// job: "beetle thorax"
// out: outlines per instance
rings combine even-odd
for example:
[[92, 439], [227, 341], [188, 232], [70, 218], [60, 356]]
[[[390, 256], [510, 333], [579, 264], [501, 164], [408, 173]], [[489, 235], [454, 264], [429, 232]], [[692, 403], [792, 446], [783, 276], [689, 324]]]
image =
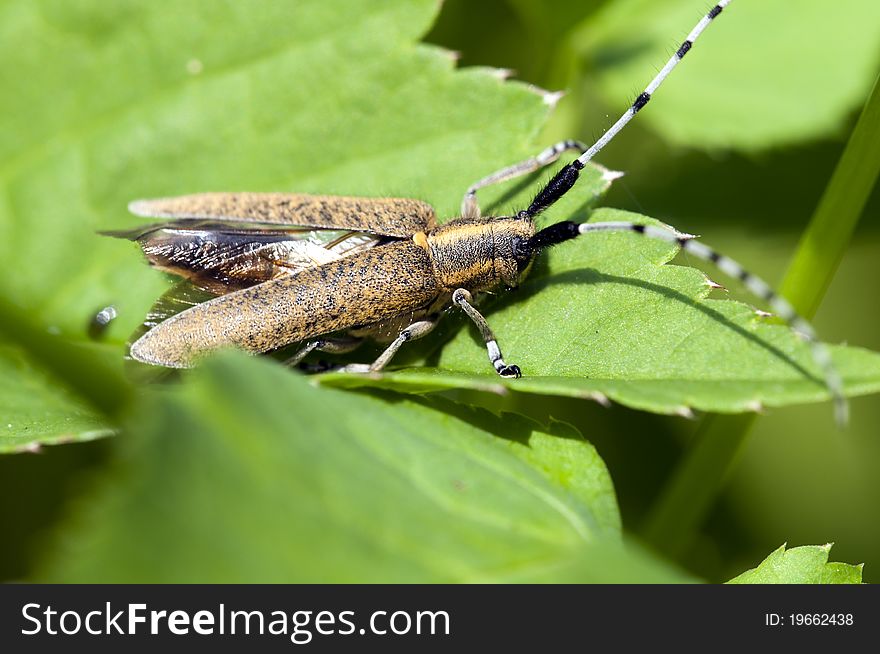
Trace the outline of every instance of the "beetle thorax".
[[464, 288], [473, 291], [489, 290], [500, 285], [516, 287], [523, 267], [522, 246], [534, 233], [533, 222], [528, 219], [506, 217], [502, 218], [459, 218], [434, 229], [423, 236], [418, 234], [414, 240], [427, 249], [437, 278], [447, 289]]

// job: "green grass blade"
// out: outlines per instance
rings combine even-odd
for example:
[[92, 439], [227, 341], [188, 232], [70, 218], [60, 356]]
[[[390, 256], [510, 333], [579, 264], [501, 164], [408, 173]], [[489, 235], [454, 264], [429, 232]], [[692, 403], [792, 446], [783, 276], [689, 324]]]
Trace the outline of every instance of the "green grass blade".
[[[875, 84], [843, 154], [803, 237], [781, 286], [783, 294], [801, 315], [812, 318], [837, 268], [880, 170], [880, 82]], [[647, 540], [663, 551], [673, 555], [681, 553], [713, 504], [728, 475], [756, 417], [752, 415], [735, 416], [708, 416], [698, 430], [692, 447], [660, 496], [646, 522], [643, 534]]]

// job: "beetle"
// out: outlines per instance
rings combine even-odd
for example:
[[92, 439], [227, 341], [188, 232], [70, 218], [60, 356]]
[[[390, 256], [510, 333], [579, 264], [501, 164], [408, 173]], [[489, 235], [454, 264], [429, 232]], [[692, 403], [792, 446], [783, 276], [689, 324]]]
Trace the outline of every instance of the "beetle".
[[[847, 412], [841, 381], [828, 352], [808, 323], [766, 283], [733, 260], [677, 231], [627, 222], [588, 223], [558, 222], [538, 231], [534, 220], [575, 185], [583, 168], [650, 100], [652, 95], [730, 0], [722, 0], [704, 16], [665, 65], [617, 122], [591, 146], [572, 140], [562, 141], [526, 160], [500, 170], [476, 182], [465, 192], [459, 217], [439, 225], [432, 206], [414, 199], [341, 197], [275, 193], [209, 193], [131, 202], [130, 210], [139, 216], [172, 220], [138, 229], [108, 234], [138, 241], [151, 264], [184, 278], [186, 284], [163, 297], [146, 320], [147, 330], [130, 346], [130, 357], [145, 363], [169, 367], [188, 367], [202, 354], [231, 345], [253, 353], [263, 353], [296, 343], [303, 344], [288, 362], [297, 365], [312, 351], [347, 352], [368, 337], [388, 345], [371, 364], [350, 364], [341, 369], [351, 372], [381, 371], [406, 342], [428, 335], [445, 309], [458, 306], [477, 325], [493, 369], [502, 377], [520, 378], [521, 368], [505, 361], [495, 335], [475, 304], [474, 296], [499, 287], [516, 288], [542, 250], [595, 231], [627, 231], [670, 242], [737, 279], [810, 341], [815, 360], [823, 370], [839, 422], [845, 421]], [[509, 216], [482, 216], [475, 194], [484, 187], [538, 170], [572, 149], [580, 155], [558, 171], [525, 208]], [[210, 298], [192, 298], [193, 287]]]

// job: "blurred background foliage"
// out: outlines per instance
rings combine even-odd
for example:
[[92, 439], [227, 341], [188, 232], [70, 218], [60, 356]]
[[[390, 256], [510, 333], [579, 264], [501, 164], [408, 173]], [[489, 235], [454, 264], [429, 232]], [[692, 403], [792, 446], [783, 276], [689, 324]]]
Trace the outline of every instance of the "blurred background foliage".
[[[772, 282], [778, 282], [829, 179], [877, 73], [880, 60], [880, 6], [872, 0], [804, 0], [798, 3], [740, 0], [691, 53], [674, 80], [600, 157], [601, 163], [625, 173], [601, 204], [641, 212], [695, 234]], [[880, 581], [880, 526], [873, 518], [880, 495], [880, 399], [876, 395], [852, 400], [852, 424], [844, 434], [835, 431], [827, 405], [776, 409], [757, 420], [724, 490], [695, 539], [675, 557], [689, 572], [716, 582], [736, 576], [786, 541], [793, 545], [835, 541], [835, 559], [866, 564], [865, 581]], [[701, 0], [479, 0], [447, 0], [425, 41], [460, 52], [459, 66], [493, 66], [515, 70], [515, 78], [566, 94], [537, 140], [543, 144], [570, 137], [592, 142], [617, 116], [677, 46], [697, 16], [710, 4]], [[701, 423], [561, 398], [517, 396], [523, 412], [568, 422], [588, 437], [608, 467], [617, 495], [624, 529], [639, 535], [657, 497]], [[4, 537], [0, 543], [0, 579], [20, 578], [29, 575], [41, 542], [63, 516], [65, 504], [111, 456], [111, 440], [45, 448], [39, 453], [0, 457], [0, 496]], [[880, 305], [875, 286], [880, 281], [880, 192], [874, 189], [852, 243], [814, 320], [822, 339], [880, 350]], [[141, 44], [144, 56], [150, 56], [150, 44]], [[276, 159], [279, 171], [290, 163]], [[89, 25], [97, 34], [106, 26]], [[33, 102], [51, 106], [44, 97]]]
[[[693, 48], [675, 78], [599, 158], [604, 165], [627, 173], [602, 200], [604, 205], [642, 212], [697, 235], [777, 285], [830, 177], [880, 67], [880, 5], [869, 1], [847, 0], [832, 7], [822, 1], [745, 3], [740, 0], [712, 27], [713, 34]], [[775, 544], [836, 541], [834, 553], [844, 561], [866, 561], [865, 581], [880, 581], [880, 525], [868, 519], [880, 500], [880, 399], [874, 396], [852, 400], [852, 426], [843, 434], [835, 432], [824, 405], [777, 409], [757, 419], [724, 492], [686, 557], [692, 570], [715, 579], [726, 578]], [[491, 65], [514, 70], [516, 78], [567, 94], [545, 131], [545, 143], [568, 136], [591, 142], [610, 124], [680, 43], [694, 17], [709, 4], [699, 0], [611, 1], [448, 0], [428, 40], [460, 52], [460, 65]], [[669, 417], [614, 410], [610, 412], [559, 399], [559, 405], [545, 410], [586, 432], [610, 467], [626, 528], [637, 531], [698, 425]], [[874, 187], [856, 234], [813, 321], [826, 340], [880, 348], [880, 301], [875, 287], [880, 283], [880, 189]]]

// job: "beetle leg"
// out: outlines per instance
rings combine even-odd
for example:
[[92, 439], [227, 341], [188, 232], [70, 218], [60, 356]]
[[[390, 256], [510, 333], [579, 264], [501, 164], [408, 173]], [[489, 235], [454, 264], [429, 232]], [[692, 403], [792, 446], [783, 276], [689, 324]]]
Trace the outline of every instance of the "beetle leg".
[[459, 306], [476, 325], [486, 346], [489, 359], [494, 368], [499, 375], [506, 378], [521, 378], [521, 369], [516, 365], [509, 365], [504, 361], [496, 339], [486, 320], [478, 310], [472, 305], [472, 296], [467, 290], [460, 288], [453, 293], [452, 298], [453, 303]]
[[341, 337], [337, 338], [330, 338], [318, 339], [308, 342], [294, 354], [284, 362], [287, 365], [293, 367], [301, 363], [304, 358], [314, 350], [331, 353], [344, 353], [349, 352], [357, 348], [363, 341], [363, 339], [351, 337]]
[[417, 321], [400, 331], [398, 335], [395, 339], [372, 364], [350, 364], [341, 368], [340, 371], [345, 372], [377, 372], [382, 370], [391, 360], [404, 343], [421, 338], [429, 333], [436, 326], [437, 318], [432, 319]]
[[576, 150], [582, 153], [587, 150], [586, 144], [573, 140], [565, 140], [557, 143], [545, 149], [535, 156], [512, 165], [495, 172], [471, 185], [464, 196], [461, 207], [462, 217], [476, 218], [480, 217], [480, 209], [476, 197], [476, 193], [479, 189], [535, 171], [557, 160], [562, 153], [568, 150]]
[[322, 342], [321, 340], [316, 340], [308, 342], [294, 354], [283, 362], [286, 365], [292, 367], [299, 365], [304, 358], [314, 350], [320, 346]]

